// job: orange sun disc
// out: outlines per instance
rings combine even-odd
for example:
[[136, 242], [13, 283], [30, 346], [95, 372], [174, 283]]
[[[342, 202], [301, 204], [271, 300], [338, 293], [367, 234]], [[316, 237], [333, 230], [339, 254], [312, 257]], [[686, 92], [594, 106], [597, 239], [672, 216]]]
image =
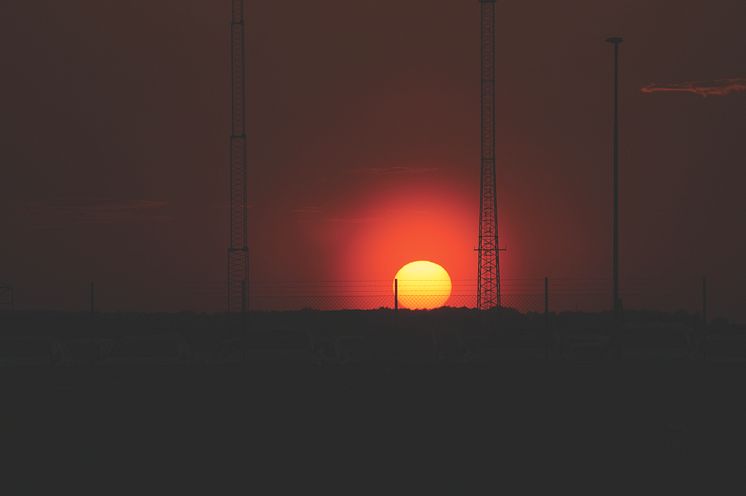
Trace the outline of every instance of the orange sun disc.
[[438, 264], [428, 261], [414, 261], [403, 266], [397, 273], [395, 277], [395, 284], [398, 284], [398, 301], [400, 306], [411, 309], [432, 309], [444, 306], [451, 294], [452, 288], [451, 278], [446, 270]]

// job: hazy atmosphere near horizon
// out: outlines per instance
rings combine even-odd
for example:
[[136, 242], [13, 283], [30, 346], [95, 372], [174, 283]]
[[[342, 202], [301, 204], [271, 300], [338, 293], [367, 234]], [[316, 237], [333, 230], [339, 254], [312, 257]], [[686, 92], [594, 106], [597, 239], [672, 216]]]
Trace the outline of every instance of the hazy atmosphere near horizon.
[[729, 494], [746, 485], [741, 454], [746, 446], [746, 247], [746, 0], [637, 0], [1, 0], [0, 225], [0, 438], [4, 453], [1, 494], [56, 494], [67, 487], [96, 494], [383, 494], [437, 495], [594, 493]]
[[[621, 49], [621, 285], [626, 301], [652, 302], [661, 309], [698, 311], [701, 277], [709, 281], [711, 316], [746, 322], [746, 195], [746, 74], [743, 0], [577, 0], [569, 2], [499, 2], [496, 19], [496, 165], [502, 273], [506, 296], [523, 281], [561, 280], [569, 294], [596, 293], [591, 300], [568, 301], [568, 307], [593, 310], [609, 301], [607, 281], [611, 278], [611, 209], [612, 63], [608, 35], [625, 36]], [[102, 310], [223, 310], [228, 222], [230, 108], [229, 3], [200, 0], [119, 1], [107, 0], [6, 0], [0, 4], [0, 57], [3, 61], [0, 207], [0, 284], [14, 285], [18, 309], [85, 310], [88, 284], [96, 281]], [[246, 2], [248, 221], [252, 291], [271, 291], [271, 284], [306, 284], [337, 281], [377, 283], [388, 290], [397, 270], [412, 260], [432, 260], [446, 268], [460, 294], [445, 304], [461, 306], [476, 289], [480, 175], [479, 2], [448, 0], [319, 0], [315, 2]]]

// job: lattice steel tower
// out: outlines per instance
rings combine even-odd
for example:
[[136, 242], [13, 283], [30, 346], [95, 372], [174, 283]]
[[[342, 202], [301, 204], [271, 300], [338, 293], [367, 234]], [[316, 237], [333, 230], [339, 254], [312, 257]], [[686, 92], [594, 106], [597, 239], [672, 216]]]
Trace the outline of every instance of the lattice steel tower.
[[228, 312], [245, 311], [248, 305], [248, 291], [249, 267], [248, 258], [247, 207], [246, 119], [245, 100], [244, 9], [244, 0], [232, 0], [231, 42], [231, 106], [230, 171], [230, 210], [229, 214], [230, 234], [228, 253]]
[[495, 20], [496, 0], [480, 0], [481, 12], [481, 175], [478, 262], [478, 278], [477, 309], [487, 309], [501, 306], [499, 247], [496, 188], [495, 142]]

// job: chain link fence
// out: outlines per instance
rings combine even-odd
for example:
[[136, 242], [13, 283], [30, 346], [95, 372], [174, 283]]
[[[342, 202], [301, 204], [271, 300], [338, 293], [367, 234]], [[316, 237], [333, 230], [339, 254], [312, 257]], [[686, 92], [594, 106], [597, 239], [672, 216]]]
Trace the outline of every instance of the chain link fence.
[[14, 310], [14, 292], [12, 287], [8, 286], [0, 286], [0, 310]]
[[[90, 283], [69, 284], [69, 290], [62, 292], [45, 291], [34, 288], [17, 288], [15, 308], [22, 310], [37, 310], [56, 309], [107, 312], [184, 312], [217, 313], [225, 311], [227, 304], [226, 283], [219, 281], [189, 281], [140, 284], [134, 281], [101, 281], [95, 282], [95, 295], [90, 295]], [[249, 309], [253, 311], [287, 311], [309, 309], [326, 311], [349, 310], [394, 309], [397, 305], [394, 284], [392, 280], [362, 280], [358, 281], [252, 281], [248, 290]], [[524, 313], [563, 312], [601, 312], [611, 309], [611, 283], [608, 279], [568, 278], [548, 278], [503, 279], [501, 286], [501, 306]], [[696, 314], [704, 311], [705, 296], [701, 278], [690, 278], [672, 282], [640, 278], [623, 281], [621, 295], [623, 307], [630, 310], [683, 311]], [[476, 308], [476, 280], [453, 280], [451, 289], [426, 284], [414, 289], [410, 286], [399, 294], [398, 304], [399, 309], [429, 309], [443, 307]], [[34, 301], [57, 301], [57, 307], [47, 307]], [[707, 303], [712, 307], [718, 307], [714, 297]], [[717, 317], [717, 311], [713, 311], [710, 316]]]

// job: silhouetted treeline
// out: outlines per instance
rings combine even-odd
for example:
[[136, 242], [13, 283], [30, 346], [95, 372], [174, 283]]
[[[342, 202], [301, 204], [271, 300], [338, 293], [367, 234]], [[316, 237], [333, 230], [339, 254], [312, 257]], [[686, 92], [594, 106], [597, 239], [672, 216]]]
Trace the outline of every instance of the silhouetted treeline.
[[5, 313], [0, 316], [0, 362], [10, 365], [51, 365], [60, 366], [152, 363], [157, 364], [217, 364], [234, 363], [330, 365], [446, 363], [463, 364], [523, 360], [601, 361], [618, 359], [647, 360], [746, 360], [746, 328], [721, 320], [704, 325], [698, 316], [685, 313], [627, 312], [623, 323], [615, 324], [609, 313], [524, 314], [508, 309], [480, 312], [469, 309], [445, 308], [431, 311], [395, 311], [388, 310], [327, 312], [308, 310], [292, 312], [259, 312], [240, 315], [177, 313], [161, 314]]

